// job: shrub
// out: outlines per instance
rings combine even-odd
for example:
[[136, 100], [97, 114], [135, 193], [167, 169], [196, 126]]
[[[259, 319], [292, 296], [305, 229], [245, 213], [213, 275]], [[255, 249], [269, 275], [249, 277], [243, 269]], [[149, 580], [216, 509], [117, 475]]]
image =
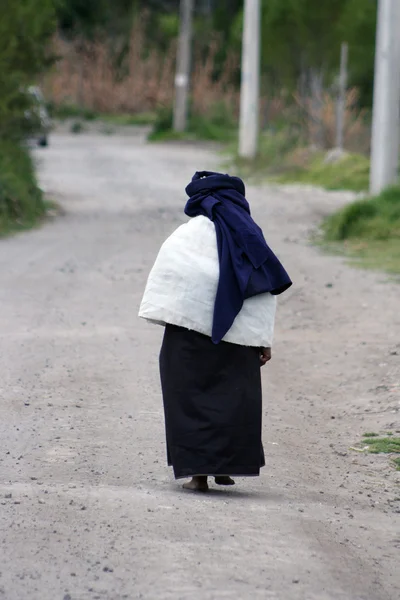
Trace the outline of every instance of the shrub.
[[0, 233], [6, 233], [14, 229], [22, 229], [33, 225], [45, 212], [45, 205], [42, 193], [37, 185], [32, 160], [26, 148], [10, 140], [6, 141], [2, 140], [0, 144]]
[[53, 33], [55, 26], [54, 0], [19, 0], [7, 4], [7, 9], [2, 11], [0, 23], [0, 138], [17, 138], [24, 135], [25, 113], [33, 103], [33, 99], [26, 93], [28, 88], [35, 80], [50, 64], [51, 60], [47, 53], [47, 43]]
[[338, 241], [348, 239], [384, 240], [395, 239], [400, 241], [400, 187], [387, 188], [381, 195], [369, 199], [356, 201], [328, 218], [324, 224], [325, 238], [329, 241]]
[[47, 54], [47, 43], [53, 34], [55, 26], [55, 15], [54, 0], [19, 0], [15, 2], [8, 2], [6, 9], [2, 10], [0, 22], [0, 203], [0, 233], [33, 225], [45, 212], [45, 206], [41, 192], [36, 183], [32, 162], [27, 149], [23, 145], [23, 138], [28, 135], [33, 124], [32, 118], [26, 119], [27, 113], [34, 111], [35, 100], [27, 89], [52, 61]]

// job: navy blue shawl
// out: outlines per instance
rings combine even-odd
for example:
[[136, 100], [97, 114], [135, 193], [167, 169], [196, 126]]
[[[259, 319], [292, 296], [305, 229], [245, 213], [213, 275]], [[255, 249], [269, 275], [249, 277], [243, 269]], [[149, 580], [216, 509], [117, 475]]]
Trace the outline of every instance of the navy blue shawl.
[[251, 217], [249, 204], [245, 198], [245, 187], [243, 181], [239, 178], [212, 172], [204, 171], [195, 173], [190, 184], [185, 188], [189, 198], [184, 211], [191, 218], [202, 214], [215, 223], [220, 269], [219, 283], [215, 302], [212, 332], [212, 341], [217, 345], [229, 330], [242, 307], [245, 299], [266, 292], [277, 295], [285, 291], [292, 283], [288, 275], [278, 259], [267, 244], [261, 230]]

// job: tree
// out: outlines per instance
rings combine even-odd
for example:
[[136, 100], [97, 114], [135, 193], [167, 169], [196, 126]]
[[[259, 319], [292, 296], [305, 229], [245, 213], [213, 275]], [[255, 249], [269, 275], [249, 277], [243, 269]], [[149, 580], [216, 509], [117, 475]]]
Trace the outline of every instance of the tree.
[[360, 102], [365, 106], [371, 106], [372, 102], [374, 71], [375, 45], [377, 13], [377, 0], [348, 0], [342, 15], [341, 30], [341, 38], [349, 43], [350, 53], [350, 83], [361, 91]]
[[[268, 89], [285, 87], [290, 90], [296, 89], [301, 80], [310, 86], [310, 74], [318, 74], [323, 77], [325, 84], [329, 84], [337, 74], [341, 43], [345, 41], [349, 43], [350, 65], [350, 85], [360, 86], [364, 102], [371, 99], [373, 75], [377, 0], [332, 0], [325, 2], [318, 0], [263, 0], [262, 25], [262, 71], [268, 82]], [[243, 14], [239, 11], [231, 28], [231, 42], [236, 48], [240, 48]]]
[[19, 0], [11, 3], [6, 0], [0, 0], [1, 13], [0, 26], [0, 87], [1, 91], [0, 104], [0, 137], [8, 137], [16, 135], [23, 120], [24, 114], [29, 105], [29, 99], [25, 92], [27, 87], [34, 82], [37, 77], [47, 69], [51, 61], [48, 51], [48, 43], [55, 30], [56, 24], [56, 17], [54, 0]]

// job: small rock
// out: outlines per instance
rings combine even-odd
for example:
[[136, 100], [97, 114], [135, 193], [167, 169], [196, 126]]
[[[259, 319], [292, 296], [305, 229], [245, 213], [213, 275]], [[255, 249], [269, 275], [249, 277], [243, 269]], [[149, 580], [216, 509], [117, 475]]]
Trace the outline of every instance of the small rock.
[[12, 497], [12, 493], [8, 493], [3, 496], [7, 499], [13, 498]]
[[114, 571], [112, 567], [106, 566], [103, 568], [103, 572], [107, 572], [112, 573]]
[[297, 584], [301, 581], [298, 579], [293, 579], [292, 582], [293, 584]]

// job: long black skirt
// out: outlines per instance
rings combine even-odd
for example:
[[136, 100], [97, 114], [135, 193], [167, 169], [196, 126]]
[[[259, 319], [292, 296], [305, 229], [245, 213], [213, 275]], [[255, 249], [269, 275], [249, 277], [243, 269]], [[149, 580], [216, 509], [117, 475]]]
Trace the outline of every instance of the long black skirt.
[[208, 336], [167, 324], [160, 355], [160, 370], [165, 416], [168, 464], [173, 466], [176, 479], [198, 475], [220, 475], [257, 476], [265, 461], [261, 439], [262, 419], [262, 398], [259, 353], [259, 349], [222, 342], [215, 346]]

